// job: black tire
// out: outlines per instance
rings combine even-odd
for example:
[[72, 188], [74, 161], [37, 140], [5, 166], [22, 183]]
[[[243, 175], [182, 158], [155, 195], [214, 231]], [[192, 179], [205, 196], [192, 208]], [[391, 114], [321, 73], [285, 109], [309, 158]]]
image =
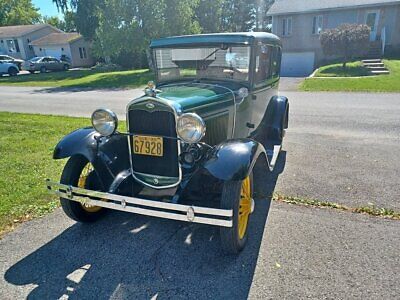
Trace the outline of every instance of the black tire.
[[30, 74], [34, 74], [36, 72], [32, 70], [29, 71]]
[[18, 73], [19, 72], [17, 68], [13, 67], [10, 67], [8, 70], [9, 77], [10, 76], [16, 76]]
[[66, 64], [64, 64], [63, 69], [65, 71], [67, 71], [69, 68], [70, 67]]
[[[221, 227], [220, 230], [221, 245], [224, 252], [228, 254], [234, 255], [240, 253], [244, 248], [247, 242], [248, 238], [249, 225], [251, 217], [251, 214], [249, 215], [247, 223], [247, 228], [245, 233], [243, 237], [240, 237], [239, 232], [239, 211], [241, 195], [241, 188], [243, 181], [228, 181], [224, 183], [221, 199], [221, 209], [233, 209], [233, 226], [229, 228], [230, 227]], [[253, 177], [252, 173], [249, 175], [250, 179], [250, 188], [251, 198], [253, 198]]]
[[[94, 222], [98, 220], [103, 217], [107, 210], [103, 208], [97, 212], [89, 212], [84, 209], [81, 203], [62, 198], [60, 198], [61, 205], [63, 210], [67, 216], [76, 221], [86, 223]], [[71, 185], [76, 187], [78, 183], [79, 178], [84, 168], [88, 163], [87, 159], [81, 156], [72, 156], [67, 162], [62, 173], [60, 182], [63, 184]], [[91, 186], [90, 189], [97, 189]]]
[[43, 67], [40, 67], [40, 73], [46, 73], [47, 70], [45, 66], [41, 66]]

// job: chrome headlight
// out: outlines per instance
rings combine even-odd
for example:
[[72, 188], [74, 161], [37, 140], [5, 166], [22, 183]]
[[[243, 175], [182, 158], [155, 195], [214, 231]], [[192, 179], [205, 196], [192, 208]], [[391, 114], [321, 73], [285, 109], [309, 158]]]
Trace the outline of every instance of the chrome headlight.
[[118, 120], [116, 115], [115, 113], [108, 109], [98, 109], [93, 112], [91, 119], [92, 123], [92, 124], [95, 130], [101, 134], [103, 136], [109, 136], [113, 134], [117, 129], [118, 124]]
[[206, 129], [205, 123], [201, 117], [194, 113], [185, 113], [178, 118], [177, 127], [177, 131], [178, 135], [184, 142], [191, 143], [196, 143], [200, 141], [203, 137], [205, 133]]

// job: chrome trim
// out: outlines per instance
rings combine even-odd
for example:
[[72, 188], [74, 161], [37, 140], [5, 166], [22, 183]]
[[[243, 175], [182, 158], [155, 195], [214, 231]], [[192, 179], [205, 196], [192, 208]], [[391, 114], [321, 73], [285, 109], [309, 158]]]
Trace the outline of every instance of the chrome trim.
[[271, 162], [268, 162], [268, 158], [267, 160], [269, 167], [270, 171], [273, 171], [274, 168], [280, 152], [281, 150], [282, 145], [274, 145], [272, 159], [271, 157]]
[[[126, 114], [127, 130], [130, 134], [129, 124], [129, 108], [131, 105], [150, 100], [156, 102], [163, 104], [171, 108], [175, 118], [175, 131], [178, 138], [178, 134], [176, 129], [178, 118], [182, 113], [181, 107], [172, 101], [157, 97], [158, 98], [147, 96], [143, 96], [139, 98], [134, 99], [127, 104], [126, 109]], [[129, 156], [131, 168], [133, 178], [137, 181], [146, 186], [156, 189], [166, 189], [175, 187], [179, 185], [182, 180], [182, 168], [178, 160], [179, 177], [177, 182], [173, 184], [165, 186], [155, 186], [143, 181], [136, 177], [133, 167], [132, 155], [132, 151], [130, 143], [130, 135], [128, 135], [127, 138], [128, 140]], [[181, 153], [181, 144], [179, 139], [177, 139], [178, 153], [178, 158]], [[157, 176], [159, 175], [153, 174], [146, 174], [152, 176]]]
[[[94, 129], [102, 136], [110, 136], [114, 134], [117, 131], [118, 127], [118, 118], [116, 114], [116, 113], [109, 109], [105, 108], [100, 108], [93, 111], [93, 112], [91, 116], [91, 123]], [[112, 133], [108, 135], [104, 135], [97, 130], [93, 123], [93, 117], [96, 112], [100, 112], [98, 111], [103, 111], [107, 112], [111, 116], [114, 121], [115, 125], [114, 129]]]
[[197, 143], [203, 138], [206, 133], [206, 126], [205, 122], [202, 117], [195, 113], [183, 113], [180, 117], [179, 115], [178, 121], [179, 123], [179, 119], [184, 117], [186, 116], [190, 116], [198, 120], [202, 125], [201, 137], [196, 141], [195, 142], [191, 142], [187, 141], [180, 136], [178, 130], [178, 126], [176, 126], [177, 130], [177, 134], [180, 139], [187, 143], [189, 143], [193, 144]]
[[[156, 201], [133, 197], [122, 196], [113, 194], [89, 190], [70, 186], [51, 181], [47, 178], [46, 185], [50, 192], [62, 198], [78, 202], [83, 204], [96, 206], [143, 215], [175, 220], [198, 223], [226, 227], [233, 227], [232, 219], [233, 215], [233, 210], [193, 206]], [[92, 199], [91, 197], [99, 198], [105, 200], [110, 200], [107, 202], [105, 201]], [[201, 216], [196, 216], [196, 214], [208, 215], [207, 217]], [[155, 209], [162, 209], [170, 211], [161, 211]], [[131, 205], [139, 205], [140, 207]]]

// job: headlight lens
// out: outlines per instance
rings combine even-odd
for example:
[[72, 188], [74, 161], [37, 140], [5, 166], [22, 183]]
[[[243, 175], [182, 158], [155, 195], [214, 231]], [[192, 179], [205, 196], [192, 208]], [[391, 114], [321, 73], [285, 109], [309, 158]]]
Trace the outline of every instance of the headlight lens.
[[101, 134], [103, 136], [109, 136], [113, 134], [117, 129], [118, 124], [118, 120], [116, 114], [110, 110], [106, 109], [99, 109], [95, 111], [94, 111], [91, 118], [92, 124], [95, 130]]
[[196, 114], [192, 113], [187, 113], [182, 115], [178, 119], [177, 132], [180, 138], [184, 141], [188, 143], [196, 143], [200, 141], [203, 137], [206, 131], [206, 127], [204, 122], [201, 117]]

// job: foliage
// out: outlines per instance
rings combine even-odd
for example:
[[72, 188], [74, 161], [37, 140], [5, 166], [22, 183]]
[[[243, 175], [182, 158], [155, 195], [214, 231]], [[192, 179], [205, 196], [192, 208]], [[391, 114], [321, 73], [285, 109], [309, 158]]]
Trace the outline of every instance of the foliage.
[[390, 70], [390, 75], [369, 76], [361, 78], [307, 78], [303, 83], [300, 90], [309, 91], [343, 91], [366, 92], [400, 92], [400, 60], [384, 60], [385, 66]]
[[27, 76], [4, 77], [0, 79], [0, 85], [34, 86], [57, 87], [78, 87], [102, 89], [103, 88], [134, 88], [143, 86], [150, 80], [154, 79], [153, 74], [146, 69], [110, 72], [110, 70], [102, 70], [101, 68], [98, 70], [75, 70], [64, 72], [55, 72], [43, 74], [35, 74]]
[[64, 11], [70, 9], [76, 11], [76, 28], [86, 38], [93, 41], [93, 54], [107, 62], [115, 62], [127, 67], [142, 67], [147, 66], [147, 60], [146, 51], [151, 40], [155, 38], [176, 35], [192, 34], [205, 32], [236, 31], [248, 31], [256, 28], [265, 28], [265, 12], [273, 1], [269, 0], [142, 0], [127, 0], [123, 1], [115, 0], [52, 0]]
[[343, 68], [345, 68], [347, 63], [350, 59], [356, 55], [361, 55], [368, 45], [369, 41], [370, 29], [367, 25], [363, 24], [342, 24], [336, 28], [332, 29], [328, 29], [324, 31], [320, 34], [320, 40], [321, 44], [324, 54], [329, 55], [337, 55], [342, 57], [343, 61]]
[[35, 8], [31, 0], [0, 0], [0, 26], [23, 25], [27, 25], [36, 23], [40, 21], [40, 15], [37, 8]]

